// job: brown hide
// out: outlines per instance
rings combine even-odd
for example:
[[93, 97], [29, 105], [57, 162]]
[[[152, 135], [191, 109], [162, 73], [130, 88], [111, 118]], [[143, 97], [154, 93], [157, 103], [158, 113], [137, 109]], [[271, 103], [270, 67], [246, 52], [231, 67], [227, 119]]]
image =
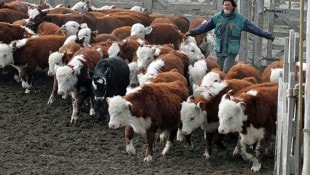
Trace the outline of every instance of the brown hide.
[[225, 77], [226, 80], [233, 79], [242, 79], [246, 77], [254, 77], [258, 83], [261, 83], [262, 81], [261, 74], [253, 65], [244, 63], [242, 62], [240, 62], [238, 63], [232, 67], [231, 68], [227, 73]]
[[152, 31], [150, 34], [146, 35], [145, 34], [145, 39], [151, 44], [173, 44], [175, 50], [178, 50], [183, 36], [182, 35], [179, 31], [179, 29], [174, 25], [169, 24], [165, 23], [157, 23], [150, 26], [148, 27], [152, 27]]
[[37, 29], [36, 33], [40, 35], [60, 35], [64, 36], [63, 32], [61, 31], [60, 27], [53, 23], [49, 22], [44, 22], [40, 24], [37, 28]]
[[120, 39], [118, 40], [122, 40], [129, 36], [130, 36], [131, 30], [131, 26], [121, 26], [123, 27], [119, 27], [115, 29], [110, 33], [114, 35], [117, 37], [118, 38]]
[[17, 25], [13, 25], [6, 22], [0, 22], [0, 41], [1, 41], [8, 44], [12, 41], [15, 40], [23, 39], [25, 36], [29, 36], [28, 32], [24, 29]]
[[149, 78], [150, 81], [154, 83], [165, 82], [181, 81], [185, 87], [186, 85], [187, 87], [187, 81], [183, 75], [179, 73], [176, 69], [173, 69], [167, 72], [161, 72], [159, 73], [154, 77]]
[[182, 16], [172, 16], [158, 15], [150, 14], [151, 22], [152, 22], [158, 18], [164, 18], [169, 19], [164, 21], [168, 22], [171, 21], [172, 23], [176, 25], [179, 30], [184, 33], [188, 31], [189, 30], [190, 22], [186, 17]]
[[0, 9], [0, 21], [3, 22], [13, 23], [14, 21], [28, 18], [28, 14], [27, 13], [23, 13], [18, 11], [6, 8], [2, 8], [4, 9]]
[[120, 39], [113, 34], [101, 34], [97, 35], [94, 39], [94, 43], [96, 43], [104, 41], [109, 41], [107, 40], [114, 41], [120, 41]]
[[15, 0], [7, 3], [3, 3], [0, 8], [6, 8], [10, 9], [26, 14], [28, 13], [28, 5], [22, 1], [19, 1]]

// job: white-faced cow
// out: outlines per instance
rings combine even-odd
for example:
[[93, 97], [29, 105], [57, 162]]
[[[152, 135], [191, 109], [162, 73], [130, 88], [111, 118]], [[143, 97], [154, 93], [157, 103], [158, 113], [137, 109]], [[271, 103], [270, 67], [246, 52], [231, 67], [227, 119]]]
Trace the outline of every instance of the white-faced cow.
[[[276, 83], [270, 83], [263, 85], [261, 84], [257, 85], [258, 87], [253, 86], [245, 89], [232, 96], [228, 94], [224, 94], [219, 105], [219, 110], [218, 114], [219, 118], [219, 122], [218, 133], [225, 134], [232, 132], [239, 132], [239, 140], [233, 154], [239, 153], [245, 161], [252, 161], [252, 166], [251, 171], [258, 172], [261, 168], [262, 158], [266, 150], [266, 148], [271, 137], [276, 132], [277, 107], [278, 87]], [[255, 151], [254, 155], [248, 153], [246, 147], [248, 145], [255, 145]]]
[[108, 117], [108, 107], [106, 102], [106, 98], [118, 95], [124, 96], [126, 93], [126, 89], [129, 84], [129, 68], [127, 63], [122, 58], [118, 57], [109, 57], [111, 58], [106, 58], [99, 61], [96, 65], [95, 69], [89, 72], [92, 79], [92, 85], [94, 94], [95, 104], [95, 114], [98, 119], [105, 121]]
[[18, 70], [20, 79], [22, 80], [22, 87], [26, 89], [25, 93], [29, 93], [32, 86], [33, 75], [34, 71], [39, 69], [44, 70], [48, 68], [48, 59], [50, 51], [57, 51], [62, 45], [66, 38], [63, 36], [54, 35], [56, 36], [49, 35], [44, 36], [35, 37], [13, 41], [9, 44], [0, 44], [0, 68], [3, 68], [4, 66], [11, 65], [15, 67]]
[[204, 154], [206, 159], [210, 158], [211, 154], [211, 145], [214, 136], [216, 138], [215, 142], [219, 149], [223, 149], [224, 147], [221, 141], [222, 136], [218, 135], [217, 129], [218, 125], [218, 106], [220, 102], [222, 95], [226, 93], [227, 91], [232, 90], [236, 92], [246, 87], [253, 85], [254, 84], [246, 79], [242, 80], [236, 79], [228, 80], [220, 82], [214, 82], [213, 85], [208, 88], [203, 92], [195, 98], [193, 97], [189, 97], [186, 102], [182, 102], [181, 115], [182, 125], [183, 125], [182, 129], [182, 133], [185, 135], [191, 134], [194, 130], [200, 127], [203, 129], [206, 137], [206, 148]]
[[[64, 95], [70, 94], [72, 98], [73, 111], [71, 118], [71, 123], [76, 122], [79, 116], [80, 112], [80, 108], [83, 103], [85, 99], [90, 98], [90, 103], [93, 102], [91, 79], [88, 74], [88, 70], [93, 70], [97, 62], [101, 60], [101, 54], [97, 51], [93, 49], [85, 47], [77, 52], [75, 54], [66, 66], [60, 67], [56, 70], [56, 78], [58, 82], [58, 94], [63, 96]], [[90, 115], [94, 115], [94, 110], [92, 109], [90, 111]]]
[[147, 147], [144, 161], [148, 162], [152, 161], [153, 155], [153, 149], [156, 133], [158, 130], [163, 131], [168, 131], [170, 134], [164, 150], [162, 151], [162, 155], [166, 155], [171, 147], [176, 135], [180, 118], [180, 113], [181, 103], [188, 95], [187, 87], [180, 81], [173, 81], [175, 82], [163, 83], [158, 83], [146, 84], [142, 86], [135, 91], [127, 94], [123, 97], [117, 96], [108, 99], [110, 119], [109, 126], [112, 130], [129, 124], [133, 129], [135, 133], [146, 135], [147, 141]]

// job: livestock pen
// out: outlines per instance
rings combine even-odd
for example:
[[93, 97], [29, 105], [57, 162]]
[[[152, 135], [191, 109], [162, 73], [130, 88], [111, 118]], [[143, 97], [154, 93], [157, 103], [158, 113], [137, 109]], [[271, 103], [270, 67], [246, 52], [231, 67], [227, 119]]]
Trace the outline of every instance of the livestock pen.
[[[123, 146], [115, 145], [116, 149], [113, 153], [108, 153], [109, 146], [101, 144], [111, 144], [103, 138], [105, 134], [113, 136], [108, 139], [114, 138], [122, 137], [122, 134], [116, 134], [111, 131], [105, 131], [98, 134], [103, 128], [86, 117], [86, 122], [77, 128], [68, 128], [68, 123], [67, 125], [54, 120], [62, 118], [56, 115], [67, 114], [66, 102], [61, 102], [59, 106], [53, 106], [61, 109], [54, 114], [51, 107], [47, 107], [41, 104], [45, 98], [46, 88], [49, 88], [49, 81], [43, 80], [43, 88], [39, 87], [34, 91], [40, 100], [33, 98], [35, 97], [26, 98], [25, 94], [17, 93], [17, 96], [21, 96], [21, 101], [12, 106], [4, 102], [14, 103], [10, 96], [15, 94], [10, 89], [18, 90], [12, 81], [8, 81], [5, 77], [1, 77], [1, 91], [6, 92], [1, 99], [5, 104], [1, 110], [3, 114], [11, 113], [4, 107], [11, 108], [16, 108], [20, 107], [26, 111], [25, 107], [21, 107], [29, 101], [33, 101], [31, 104], [41, 109], [45, 113], [55, 117], [52, 122], [61, 132], [58, 132], [56, 128], [51, 128], [46, 124], [39, 126], [41, 130], [31, 132], [29, 127], [34, 127], [35, 120], [31, 121], [25, 121], [26, 125], [19, 121], [11, 121], [16, 118], [11, 116], [6, 119], [0, 117], [2, 121], [11, 122], [29, 129], [29, 130], [15, 130], [17, 138], [23, 141], [24, 145], [20, 143], [16, 146], [28, 148], [27, 156], [35, 149], [42, 150], [37, 158], [44, 161], [38, 163], [43, 167], [36, 167], [37, 160], [32, 157], [30, 163], [25, 157], [18, 155], [18, 159], [26, 162], [17, 164], [19, 171], [4, 171], [15, 166], [7, 164], [3, 165], [0, 172], [19, 173], [23, 174], [22, 170], [28, 173], [42, 173], [50, 167], [56, 169], [48, 173], [63, 174], [67, 174], [64, 172], [100, 174], [111, 173], [126, 174], [134, 172], [138, 174], [161, 174], [165, 173], [176, 174], [212, 173], [225, 174], [240, 174], [247, 173], [242, 168], [236, 171], [232, 170], [225, 170], [225, 167], [221, 166], [218, 160], [214, 164], [210, 163], [200, 163], [199, 166], [208, 166], [212, 168], [219, 166], [220, 170], [216, 171], [208, 170], [204, 171], [203, 167], [199, 167], [197, 172], [192, 164], [188, 171], [182, 163], [183, 159], [175, 159], [178, 166], [173, 165], [173, 160], [167, 161], [169, 165], [164, 165], [167, 158], [155, 157], [162, 162], [153, 166], [160, 169], [162, 166], [164, 170], [158, 171], [149, 167], [154, 165], [143, 165], [134, 158], [129, 158], [125, 161], [122, 154], [123, 160], [118, 160], [110, 167], [104, 166], [107, 170], [107, 172], [98, 169], [89, 162], [93, 154], [98, 152], [106, 154], [112, 157], [123, 151]], [[274, 42], [266, 41], [249, 34], [244, 33], [243, 36], [239, 59], [254, 64], [257, 68], [262, 69], [267, 66], [273, 61], [283, 57], [283, 58], [292, 60], [289, 66], [294, 66], [293, 62], [300, 58], [300, 53], [305, 54], [304, 48], [299, 53], [299, 34], [294, 32], [300, 31], [300, 20], [298, 22], [301, 5], [297, 0], [290, 0], [286, 1], [274, 0], [270, 2], [266, 0], [238, 0], [238, 8], [240, 12], [244, 14], [258, 25], [275, 34], [276, 38]], [[295, 80], [291, 80], [289, 85], [288, 79], [293, 76], [292, 71], [288, 71], [288, 64], [281, 79], [280, 77], [280, 83], [283, 79], [283, 85], [279, 86], [282, 89], [279, 95], [279, 117], [287, 116], [291, 118], [289, 122], [284, 124], [282, 120], [278, 122], [278, 136], [276, 139], [276, 151], [274, 169], [273, 174], [301, 174], [301, 166], [310, 164], [307, 162], [302, 162], [300, 147], [302, 143], [301, 134], [305, 135], [309, 133], [309, 122], [305, 124], [304, 132], [300, 133], [298, 121], [293, 113], [297, 114], [298, 102], [297, 93], [302, 90], [297, 84]], [[153, 13], [169, 15], [181, 15], [186, 17], [190, 20], [197, 17], [210, 17], [217, 11], [221, 9], [221, 1], [212, 0], [155, 0], [131, 1], [119, 0], [114, 2], [94, 0], [90, 4], [99, 7], [105, 5], [115, 5], [118, 7], [129, 8], [135, 5], [147, 8], [149, 12]], [[77, 167], [65, 156], [69, 156], [56, 149], [56, 152], [43, 152], [51, 148], [55, 148], [54, 144], [59, 144], [62, 149], [68, 149], [69, 154], [79, 150], [82, 155], [81, 162], [72, 158], [77, 163], [83, 163], [84, 160], [88, 166]], [[303, 100], [305, 100], [305, 116], [309, 115], [309, 92], [307, 91], [309, 82], [306, 80], [306, 86]], [[182, 153], [190, 159], [190, 163], [195, 164], [199, 155], [177, 150], [176, 154], [181, 157]], [[73, 5], [78, 0], [46, 0], [54, 6], [58, 4]], [[1, 127], [11, 145], [14, 144], [14, 136], [8, 134], [4, 129], [9, 129], [6, 124], [2, 123]], [[94, 124], [95, 135], [102, 138], [93, 137], [89, 144], [83, 142], [91, 133]], [[33, 134], [29, 142], [23, 140], [23, 133], [21, 131]], [[37, 140], [36, 136], [42, 133], [49, 137], [41, 142]], [[96, 165], [107, 164], [111, 159], [94, 161]], [[270, 174], [273, 167], [268, 167], [262, 170], [262, 174]], [[57, 170], [57, 165], [62, 163], [72, 166], [68, 169], [64, 166]], [[83, 147], [76, 145], [70, 147], [69, 142], [65, 140], [75, 141]], [[24, 120], [21, 116], [23, 111], [19, 110], [15, 115], [20, 120]], [[48, 116], [46, 115], [38, 120], [48, 123]], [[62, 132], [69, 132], [76, 134], [74, 136], [62, 135]], [[133, 170], [127, 167], [119, 168], [131, 161], [129, 166], [133, 166]], [[4, 143], [4, 149], [9, 152], [10, 145]], [[6, 154], [1, 153], [7, 162], [11, 160]], [[150, 172], [141, 170], [133, 164], [137, 164]], [[42, 112], [38, 111], [30, 114], [41, 116]], [[13, 88], [9, 88], [5, 87], [7, 81]], [[220, 153], [218, 154], [226, 158], [230, 156], [224, 154]], [[272, 158], [268, 157], [266, 162], [273, 162]], [[233, 161], [229, 157], [224, 164]], [[18, 154], [20, 150], [13, 150], [14, 154]], [[172, 172], [173, 169], [181, 167], [180, 170]], [[306, 72], [309, 78], [309, 65]], [[308, 174], [308, 170], [304, 170], [303, 174]], [[49, 140], [55, 138], [54, 136], [61, 140]], [[85, 150], [89, 150], [91, 154], [85, 153]], [[95, 158], [105, 158], [102, 155]], [[95, 146], [99, 146], [104, 148], [95, 148]], [[30, 0], [27, 2], [38, 3]], [[45, 131], [46, 127], [51, 131]], [[111, 142], [116, 145], [119, 142]], [[80, 139], [78, 134], [83, 135]], [[309, 143], [304, 142], [305, 146]], [[241, 163], [237, 166], [243, 166]], [[30, 167], [35, 170], [29, 170]], [[288, 104], [293, 101], [292, 105]], [[289, 91], [285, 91], [288, 87]], [[104, 127], [104, 130], [109, 128]]]

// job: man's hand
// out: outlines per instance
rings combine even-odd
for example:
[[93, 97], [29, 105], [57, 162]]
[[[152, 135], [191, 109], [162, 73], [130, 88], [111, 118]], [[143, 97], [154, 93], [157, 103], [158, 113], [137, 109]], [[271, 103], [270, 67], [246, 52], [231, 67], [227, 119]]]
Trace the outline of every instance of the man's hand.
[[274, 41], [275, 37], [276, 36], [271, 35], [271, 37], [269, 39], [272, 41]]

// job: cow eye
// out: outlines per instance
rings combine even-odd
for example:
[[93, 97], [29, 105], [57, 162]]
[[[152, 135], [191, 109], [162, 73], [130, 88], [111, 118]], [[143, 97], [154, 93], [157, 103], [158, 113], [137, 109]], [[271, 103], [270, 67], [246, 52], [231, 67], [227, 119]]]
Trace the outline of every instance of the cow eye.
[[232, 120], [233, 117], [231, 115], [228, 119], [228, 120]]
[[121, 112], [118, 112], [117, 115], [121, 115]]
[[195, 116], [192, 116], [190, 119], [192, 122], [195, 118]]

